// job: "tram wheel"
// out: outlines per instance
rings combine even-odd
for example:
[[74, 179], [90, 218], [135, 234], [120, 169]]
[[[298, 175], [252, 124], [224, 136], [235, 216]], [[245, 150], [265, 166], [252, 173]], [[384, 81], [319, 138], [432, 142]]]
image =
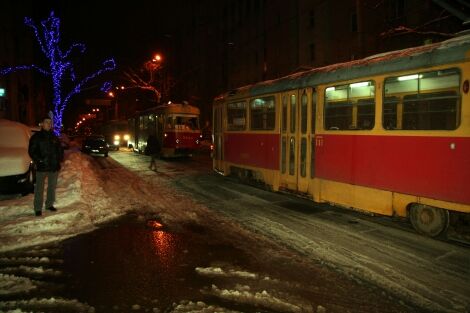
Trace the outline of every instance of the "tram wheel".
[[419, 204], [412, 204], [410, 210], [409, 215], [411, 223], [416, 231], [420, 233], [431, 237], [435, 237], [445, 233], [449, 225], [449, 213], [447, 210], [431, 206]]

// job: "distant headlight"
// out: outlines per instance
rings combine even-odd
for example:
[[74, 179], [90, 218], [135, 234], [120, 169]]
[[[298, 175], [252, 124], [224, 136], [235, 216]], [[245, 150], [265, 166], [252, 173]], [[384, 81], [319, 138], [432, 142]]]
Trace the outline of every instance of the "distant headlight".
[[125, 139], [123, 140], [129, 140], [130, 138], [131, 137], [127, 134], [126, 135], [125, 134], [123, 138]]
[[115, 140], [114, 143], [114, 145], [117, 145], [115, 146], [119, 145], [120, 141], [119, 143], [119, 140]]
[[119, 135], [115, 135], [114, 138], [114, 140], [120, 140], [120, 136]]

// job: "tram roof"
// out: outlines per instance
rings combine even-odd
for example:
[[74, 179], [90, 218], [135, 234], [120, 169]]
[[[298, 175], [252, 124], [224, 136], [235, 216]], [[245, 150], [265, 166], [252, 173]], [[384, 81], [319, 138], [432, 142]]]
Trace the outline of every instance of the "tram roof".
[[470, 59], [470, 34], [460, 36], [438, 43], [388, 52], [375, 55], [363, 59], [347, 62], [334, 64], [319, 68], [315, 68], [300, 72], [295, 73], [281, 78], [260, 82], [256, 84], [245, 86], [223, 94], [216, 98], [216, 101], [225, 98], [244, 95], [255, 96], [277, 92], [335, 82], [345, 81], [358, 78], [365, 77], [406, 70], [410, 70], [464, 61]]
[[169, 113], [194, 114], [199, 115], [201, 110], [197, 107], [189, 104], [183, 103], [167, 103], [140, 111], [136, 112], [135, 116], [145, 115], [147, 114], [156, 113], [160, 113], [164, 112]]

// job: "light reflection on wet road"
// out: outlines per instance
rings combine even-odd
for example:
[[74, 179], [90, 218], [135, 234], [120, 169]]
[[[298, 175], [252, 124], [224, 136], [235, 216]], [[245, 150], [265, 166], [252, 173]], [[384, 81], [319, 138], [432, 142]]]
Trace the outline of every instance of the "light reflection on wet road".
[[172, 303], [187, 299], [199, 299], [204, 298], [200, 292], [208, 283], [207, 279], [197, 274], [194, 268], [209, 266], [214, 260], [247, 268], [250, 262], [243, 253], [232, 246], [221, 243], [208, 244], [201, 240], [204, 235], [187, 232], [181, 233], [170, 232], [156, 221], [143, 222], [128, 218], [117, 223], [67, 241], [63, 243], [64, 259], [64, 273], [71, 275], [68, 291], [70, 298], [77, 298], [95, 307], [98, 312], [128, 312], [134, 304], [149, 310], [156, 308], [163, 310], [169, 307]]

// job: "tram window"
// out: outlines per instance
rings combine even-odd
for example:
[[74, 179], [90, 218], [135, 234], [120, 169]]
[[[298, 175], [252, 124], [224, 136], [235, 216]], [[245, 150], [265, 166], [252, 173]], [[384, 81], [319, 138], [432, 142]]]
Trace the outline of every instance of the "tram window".
[[227, 106], [227, 129], [230, 130], [245, 130], [246, 124], [246, 104], [244, 101], [242, 102], [229, 103]]
[[362, 82], [357, 82], [345, 85], [330, 87], [326, 88], [325, 93], [325, 129], [332, 130], [347, 130], [372, 129], [374, 125], [375, 115], [375, 85], [373, 81], [366, 81]]
[[385, 97], [383, 105], [383, 125], [384, 129], [391, 130], [396, 129], [398, 128], [397, 121], [397, 106], [399, 102], [399, 98], [397, 97]]
[[305, 134], [307, 131], [307, 121], [308, 117], [307, 113], [308, 103], [308, 98], [306, 92], [304, 91], [301, 98], [301, 113], [300, 111], [301, 117], [301, 130], [302, 134]]
[[325, 128], [332, 130], [343, 130], [348, 129], [352, 124], [352, 102], [344, 101], [338, 102], [330, 102], [326, 103], [325, 109]]
[[295, 95], [291, 95], [290, 100], [290, 132], [293, 133], [296, 131], [296, 117], [297, 119], [296, 112], [296, 108], [297, 104], [296, 103], [296, 97]]
[[286, 137], [282, 137], [281, 157], [281, 170], [283, 174], [286, 172], [286, 145], [287, 145], [286, 141]]
[[174, 122], [173, 117], [170, 116], [166, 118], [166, 126], [165, 124], [166, 129], [173, 129], [174, 127]]
[[314, 178], [315, 176], [315, 137], [312, 136], [311, 141], [311, 148], [310, 157], [311, 155], [310, 162], [310, 178]]
[[289, 157], [289, 175], [294, 175], [295, 173], [295, 138], [293, 137], [290, 138]]
[[458, 118], [460, 115], [460, 96], [459, 91], [460, 77], [460, 73], [458, 69], [447, 69], [437, 71], [413, 74], [396, 77], [386, 78], [384, 86], [384, 104], [383, 121], [385, 129], [424, 130], [452, 130], [458, 128], [460, 121]]
[[311, 131], [312, 135], [315, 131], [316, 119], [316, 94], [315, 90], [312, 94], [311, 109]]
[[153, 115], [149, 115], [145, 117], [146, 126], [144, 126], [148, 129], [150, 129], [154, 128], [155, 123], [154, 122], [154, 117]]
[[302, 177], [306, 177], [306, 164], [307, 146], [307, 140], [304, 136], [303, 138], [301, 138], [300, 157], [300, 173]]
[[282, 98], [282, 132], [285, 133], [287, 129], [287, 96], [284, 95]]
[[273, 130], [275, 127], [275, 109], [274, 96], [252, 99], [250, 105], [250, 110], [251, 122], [250, 126], [252, 130]]
[[146, 127], [150, 133], [155, 133], [156, 131], [156, 129], [155, 118], [153, 114], [152, 114], [148, 116], [147, 125]]
[[199, 129], [199, 124], [198, 119], [197, 117], [185, 116], [176, 116], [175, 120], [175, 128], [181, 130], [195, 130]]
[[363, 129], [368, 130], [373, 129], [375, 122], [375, 102], [373, 98], [368, 98], [370, 99], [364, 99], [358, 100], [357, 105], [357, 126], [355, 126], [359, 129]]
[[419, 130], [452, 130], [457, 128], [456, 114], [459, 101], [456, 91], [450, 91], [448, 92], [443, 92], [427, 94], [409, 95], [404, 97], [403, 106], [403, 129], [410, 130], [414, 129]]

